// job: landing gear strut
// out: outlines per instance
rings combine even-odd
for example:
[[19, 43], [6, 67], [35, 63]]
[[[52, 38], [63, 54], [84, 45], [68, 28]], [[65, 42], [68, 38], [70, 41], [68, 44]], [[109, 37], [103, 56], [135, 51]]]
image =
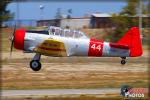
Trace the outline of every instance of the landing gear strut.
[[41, 65], [40, 60], [41, 54], [39, 54], [37, 53], [33, 58], [30, 63], [30, 68], [34, 71], [39, 71], [41, 69]]
[[120, 57], [122, 58], [121, 63], [123, 65], [127, 64], [126, 63], [126, 57]]

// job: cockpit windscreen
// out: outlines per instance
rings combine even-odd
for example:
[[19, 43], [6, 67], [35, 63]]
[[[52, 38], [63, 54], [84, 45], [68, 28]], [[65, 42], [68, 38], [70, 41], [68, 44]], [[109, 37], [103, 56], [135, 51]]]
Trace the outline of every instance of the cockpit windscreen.
[[64, 37], [78, 38], [89, 38], [84, 34], [86, 33], [80, 32], [82, 31], [68, 29], [63, 29], [59, 27], [50, 26], [48, 29], [49, 34], [52, 35], [58, 35]]

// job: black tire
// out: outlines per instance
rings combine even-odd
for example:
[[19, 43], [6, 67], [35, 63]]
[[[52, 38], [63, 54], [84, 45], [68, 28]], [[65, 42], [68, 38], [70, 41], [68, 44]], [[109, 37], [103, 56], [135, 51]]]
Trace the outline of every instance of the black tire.
[[30, 68], [34, 71], [39, 71], [41, 68], [41, 63], [37, 60], [32, 60], [30, 63]]
[[121, 64], [124, 65], [126, 64], [126, 61], [125, 60], [121, 60]]

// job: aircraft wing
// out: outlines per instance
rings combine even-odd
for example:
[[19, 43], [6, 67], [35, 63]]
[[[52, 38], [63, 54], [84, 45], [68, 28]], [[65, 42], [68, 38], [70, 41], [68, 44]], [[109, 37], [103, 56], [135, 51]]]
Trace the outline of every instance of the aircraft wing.
[[51, 39], [46, 39], [45, 41], [41, 43], [36, 47], [32, 50], [35, 52], [40, 53], [44, 55], [55, 56], [66, 56], [67, 55], [66, 52], [65, 46], [63, 42], [57, 40]]

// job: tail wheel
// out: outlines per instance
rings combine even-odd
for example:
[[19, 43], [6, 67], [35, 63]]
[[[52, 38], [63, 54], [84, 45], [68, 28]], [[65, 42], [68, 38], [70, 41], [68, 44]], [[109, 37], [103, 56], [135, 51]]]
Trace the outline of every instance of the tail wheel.
[[121, 60], [121, 64], [123, 65], [127, 63], [126, 62], [125, 60]]
[[37, 60], [32, 60], [30, 63], [30, 68], [34, 71], [39, 71], [41, 68], [41, 63]]

